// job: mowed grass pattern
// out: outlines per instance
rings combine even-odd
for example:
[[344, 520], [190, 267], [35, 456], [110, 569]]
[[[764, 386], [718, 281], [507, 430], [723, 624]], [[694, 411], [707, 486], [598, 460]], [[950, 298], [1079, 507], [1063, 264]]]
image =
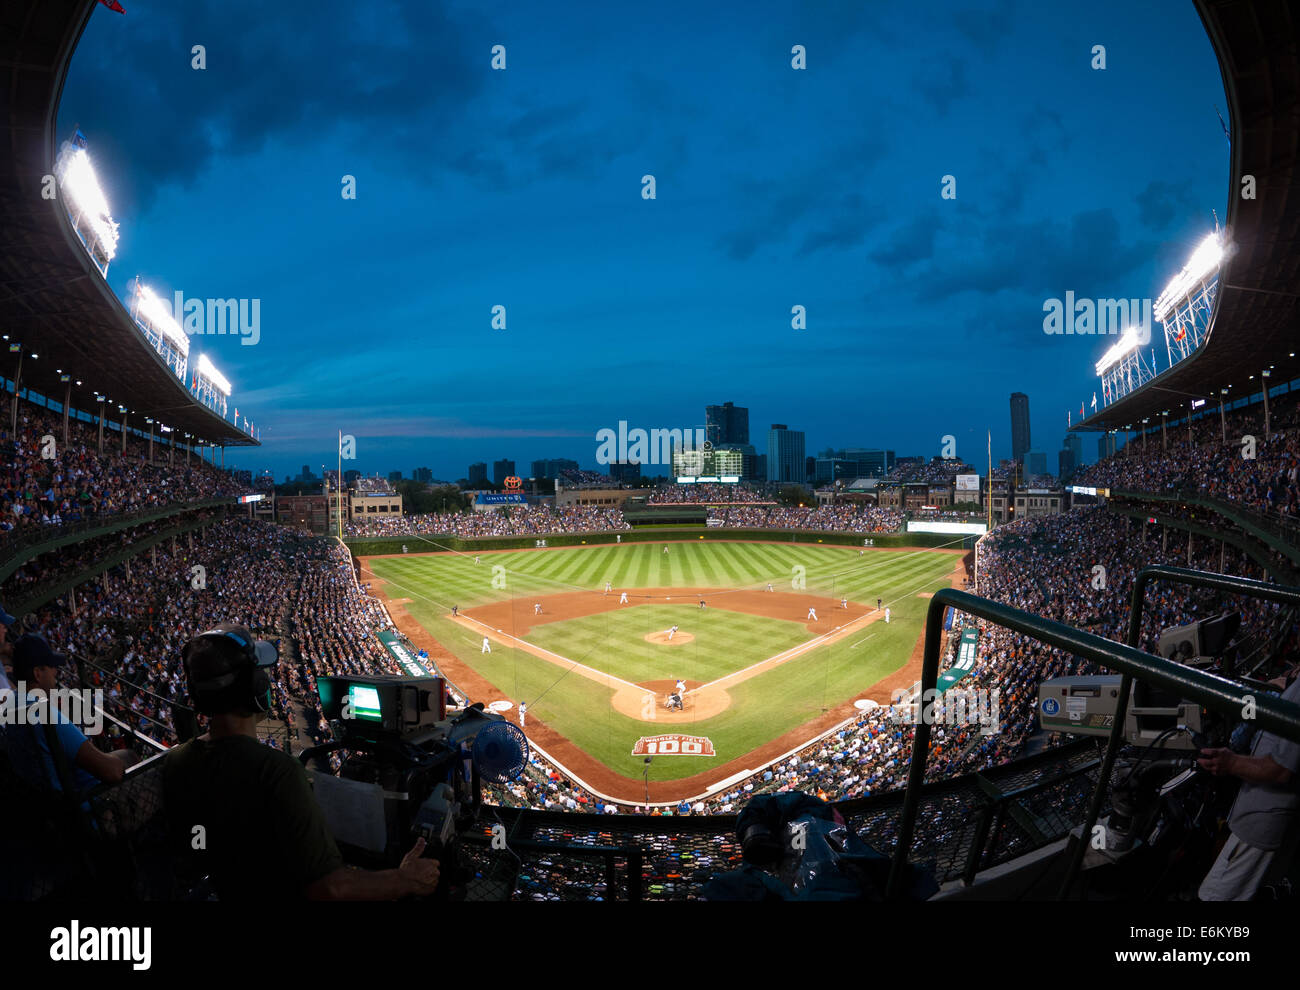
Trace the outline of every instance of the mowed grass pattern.
[[[630, 756], [635, 739], [661, 731], [653, 724], [625, 716], [612, 709], [610, 688], [518, 649], [494, 643], [492, 655], [481, 654], [481, 636], [448, 618], [450, 607], [581, 590], [602, 594], [607, 579], [615, 588], [706, 587], [794, 591], [795, 568], [803, 568], [804, 592], [873, 605], [878, 597], [892, 609], [891, 623], [874, 622], [860, 633], [819, 648], [731, 688], [731, 707], [713, 718], [675, 725], [674, 730], [711, 737], [718, 756], [655, 759], [650, 772], [651, 780], [671, 780], [709, 770], [746, 753], [871, 686], [906, 663], [919, 636], [928, 602], [918, 595], [945, 587], [959, 557], [926, 551], [885, 551], [793, 545], [707, 542], [670, 544], [667, 556], [659, 544], [482, 554], [476, 566], [473, 555], [441, 554], [371, 560], [371, 566], [390, 596], [412, 599], [405, 607], [442, 645], [500, 689], [502, 697], [528, 703], [530, 712], [617, 773], [639, 780], [642, 758]], [[693, 605], [640, 605], [622, 612], [539, 625], [525, 638], [566, 658], [635, 682], [676, 677], [706, 681], [753, 664], [813, 637], [797, 622], [729, 613], [713, 604], [702, 613]], [[711, 656], [696, 655], [699, 671], [717, 671], [707, 678], [684, 668], [694, 647], [650, 647], [643, 635], [672, 626], [673, 621], [644, 620], [643, 615], [681, 616], [677, 624], [694, 633], [699, 622]]]
[[[804, 623], [742, 614], [717, 607], [701, 610], [695, 605], [662, 605], [633, 606], [619, 611], [535, 626], [524, 638], [540, 647], [634, 683], [678, 677], [704, 683], [755, 664], [811, 638]], [[646, 634], [668, 631], [675, 623], [694, 639], [679, 645], [649, 643], [645, 639]]]

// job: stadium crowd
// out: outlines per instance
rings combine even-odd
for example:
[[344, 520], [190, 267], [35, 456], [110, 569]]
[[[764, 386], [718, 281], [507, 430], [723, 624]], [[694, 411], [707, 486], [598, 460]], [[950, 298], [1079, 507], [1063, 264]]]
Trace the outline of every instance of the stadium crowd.
[[175, 504], [237, 494], [241, 490], [231, 477], [199, 459], [187, 460], [182, 453], [173, 464], [169, 451], [160, 441], [154, 443], [154, 463], [148, 461], [148, 440], [130, 435], [123, 453], [120, 432], [105, 432], [104, 454], [98, 453], [97, 425], [70, 419], [68, 443], [63, 443], [62, 417], [25, 401], [19, 403], [17, 431], [0, 430], [0, 544], [37, 530], [48, 532], [57, 527]]
[[479, 512], [457, 513], [432, 513], [354, 521], [346, 524], [345, 535], [351, 537], [377, 537], [428, 534], [446, 535], [467, 538], [476, 537], [593, 532], [630, 529], [620, 510], [587, 506], [569, 506], [555, 509], [528, 504], [511, 506]]
[[895, 508], [846, 503], [813, 507], [732, 506], [719, 508], [711, 507], [708, 511], [709, 525], [724, 528], [771, 528], [870, 533], [898, 531], [902, 526], [905, 515]]
[[1292, 396], [1285, 396], [1272, 411], [1267, 435], [1262, 409], [1236, 410], [1221, 422], [1218, 417], [1207, 417], [1193, 424], [1190, 440], [1186, 429], [1169, 429], [1164, 438], [1158, 429], [1144, 440], [1136, 438], [1113, 455], [1082, 471], [1076, 480], [1077, 484], [1121, 490], [1157, 493], [1184, 491], [1234, 501], [1261, 512], [1273, 512], [1294, 518], [1300, 514], [1300, 409]]

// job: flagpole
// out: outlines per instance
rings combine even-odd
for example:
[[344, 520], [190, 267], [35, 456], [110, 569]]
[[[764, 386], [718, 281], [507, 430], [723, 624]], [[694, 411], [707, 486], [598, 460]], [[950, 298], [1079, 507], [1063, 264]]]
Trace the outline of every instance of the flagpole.
[[992, 495], [993, 491], [992, 484], [993, 479], [992, 475], [991, 460], [991, 428], [988, 432], [988, 499], [987, 503], [988, 523], [988, 530], [992, 531]]
[[338, 471], [337, 480], [339, 484], [338, 499], [338, 536], [341, 543], [342, 541], [342, 504], [341, 500], [342, 488], [341, 461], [341, 428], [339, 432], [338, 457]]

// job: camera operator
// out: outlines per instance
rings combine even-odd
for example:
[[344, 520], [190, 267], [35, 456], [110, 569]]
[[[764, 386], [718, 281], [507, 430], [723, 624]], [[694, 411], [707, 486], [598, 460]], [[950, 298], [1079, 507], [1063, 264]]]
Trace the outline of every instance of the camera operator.
[[194, 638], [184, 649], [183, 660], [191, 699], [198, 711], [209, 717], [210, 732], [168, 751], [163, 764], [164, 798], [168, 821], [180, 855], [209, 877], [221, 901], [249, 901], [280, 897], [332, 900], [386, 900], [434, 893], [439, 878], [438, 860], [421, 858], [426, 843], [420, 838], [396, 870], [367, 871], [346, 867], [309, 785], [305, 769], [289, 755], [257, 741], [256, 728], [270, 706], [268, 668], [277, 661], [274, 645], [253, 639], [247, 628], [224, 622]]
[[[1262, 882], [1288, 866], [1285, 854], [1293, 849], [1296, 837], [1297, 811], [1300, 805], [1300, 744], [1266, 731], [1256, 732], [1249, 756], [1225, 748], [1203, 749], [1197, 763], [1215, 776], [1235, 776], [1242, 782], [1228, 819], [1231, 834], [1198, 891], [1201, 901], [1251, 900]], [[1300, 665], [1272, 683], [1284, 688], [1281, 699], [1300, 704]]]

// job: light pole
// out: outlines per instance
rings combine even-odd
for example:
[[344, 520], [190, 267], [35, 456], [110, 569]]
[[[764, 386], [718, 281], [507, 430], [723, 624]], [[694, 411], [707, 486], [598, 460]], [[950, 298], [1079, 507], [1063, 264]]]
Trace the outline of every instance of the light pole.
[[1167, 421], [1168, 411], [1162, 411], [1162, 450], [1167, 450]]
[[1263, 396], [1265, 415], [1265, 438], [1267, 438], [1270, 432], [1270, 427], [1269, 388], [1268, 380], [1271, 376], [1271, 369], [1266, 369], [1261, 372], [1261, 376], [1263, 380]]
[[1220, 388], [1219, 406], [1221, 417], [1221, 432], [1222, 442], [1226, 445], [1226, 417], [1224, 409], [1224, 398], [1227, 394], [1227, 388]]

